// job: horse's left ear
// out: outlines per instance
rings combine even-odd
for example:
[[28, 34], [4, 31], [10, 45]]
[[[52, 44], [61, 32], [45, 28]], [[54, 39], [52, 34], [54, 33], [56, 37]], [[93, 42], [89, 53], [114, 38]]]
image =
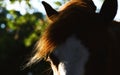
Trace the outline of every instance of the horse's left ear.
[[52, 8], [49, 4], [44, 1], [42, 1], [42, 3], [46, 11], [48, 17], [52, 20], [50, 17], [54, 15], [57, 15], [59, 13], [57, 11]]
[[113, 20], [117, 12], [118, 4], [117, 5], [117, 0], [105, 0], [100, 11], [100, 14], [102, 18], [103, 19], [107, 22], [109, 22]]

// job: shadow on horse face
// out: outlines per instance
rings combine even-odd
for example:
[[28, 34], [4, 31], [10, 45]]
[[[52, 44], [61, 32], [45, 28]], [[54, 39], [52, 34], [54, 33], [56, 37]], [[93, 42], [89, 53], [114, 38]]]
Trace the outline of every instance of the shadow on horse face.
[[119, 63], [120, 63], [119, 59], [120, 55], [120, 49], [119, 44], [120, 46], [120, 39], [119, 41], [120, 35], [119, 36], [120, 30], [120, 23], [113, 21], [117, 11], [117, 0], [105, 0], [99, 13], [95, 13], [96, 8], [92, 1], [93, 0], [76, 0], [74, 1], [72, 0], [66, 4], [63, 9], [59, 11], [59, 12], [53, 9], [50, 5], [45, 2], [42, 2], [49, 18], [52, 22], [47, 28], [43, 34], [41, 38], [37, 43], [36, 48], [36, 52], [28, 64], [28, 65], [44, 58], [51, 63], [52, 70], [54, 75], [111, 75], [120, 74], [118, 68], [120, 67]]

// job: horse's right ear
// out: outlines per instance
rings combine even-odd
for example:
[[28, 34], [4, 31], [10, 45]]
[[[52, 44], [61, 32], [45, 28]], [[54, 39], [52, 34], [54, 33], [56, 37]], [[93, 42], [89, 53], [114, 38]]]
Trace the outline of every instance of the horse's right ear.
[[100, 11], [100, 13], [99, 13], [104, 20], [105, 21], [109, 22], [113, 20], [117, 12], [118, 5], [117, 0], [105, 0]]
[[49, 4], [44, 1], [42, 1], [42, 3], [46, 11], [48, 17], [52, 20], [55, 20], [51, 18], [50, 17], [54, 15], [58, 15], [58, 12], [52, 8]]

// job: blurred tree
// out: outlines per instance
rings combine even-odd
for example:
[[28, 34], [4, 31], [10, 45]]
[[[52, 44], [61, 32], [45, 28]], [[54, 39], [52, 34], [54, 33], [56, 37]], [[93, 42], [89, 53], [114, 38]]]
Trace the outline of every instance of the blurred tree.
[[[6, 10], [4, 1], [5, 0], [1, 1], [0, 2], [0, 62], [0, 75], [27, 75], [31, 73], [38, 73], [33, 75], [37, 75], [38, 74], [43, 75], [39, 73], [41, 72], [35, 72], [39, 69], [31, 68], [29, 69], [21, 70], [20, 66], [22, 66], [22, 65], [31, 51], [32, 50], [35, 43], [38, 39], [41, 33], [44, 29], [47, 24], [47, 20], [46, 22], [45, 19], [44, 15], [40, 12], [34, 12], [33, 14], [27, 13], [24, 15], [22, 15], [18, 12], [20, 11], [10, 10]], [[46, 64], [41, 62], [43, 65], [41, 65], [40, 68], [42, 67], [43, 69], [48, 66], [46, 66], [43, 64]], [[30, 8], [32, 6], [29, 4], [29, 0], [26, 0], [26, 4], [29, 5]], [[11, 3], [14, 3], [16, 0], [11, 0]], [[18, 0], [20, 2], [23, 0]]]
[[[21, 64], [24, 64], [29, 56], [34, 47], [35, 43], [36, 42], [43, 31], [48, 23], [43, 14], [43, 13], [34, 11], [32, 14], [28, 12], [26, 14], [22, 15], [19, 11], [13, 10], [7, 10], [6, 8], [7, 4], [4, 0], [0, 0], [0, 75], [41, 75], [52, 74], [49, 68], [49, 67], [48, 63], [46, 63], [43, 61], [37, 64], [38, 65], [33, 65], [33, 67], [22, 70], [21, 69], [20, 67], [24, 65]], [[27, 10], [31, 10], [34, 9], [30, 3], [30, 0], [10, 0], [10, 1], [13, 5], [16, 1], [20, 3], [23, 1], [25, 1], [27, 6], [28, 6]], [[55, 2], [56, 5], [60, 6], [68, 0], [62, 0], [60, 3], [59, 1]], [[47, 70], [44, 69], [48, 68]]]

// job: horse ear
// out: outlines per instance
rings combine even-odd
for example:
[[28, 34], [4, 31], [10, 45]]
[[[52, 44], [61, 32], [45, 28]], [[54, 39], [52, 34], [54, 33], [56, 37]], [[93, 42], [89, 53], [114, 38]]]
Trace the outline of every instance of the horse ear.
[[117, 0], [105, 0], [100, 11], [100, 14], [102, 18], [103, 19], [108, 22], [112, 21], [114, 18], [117, 12], [117, 6], [118, 8]]
[[48, 17], [52, 20], [52, 18], [50, 18], [51, 16], [59, 14], [58, 13], [58, 12], [52, 8], [49, 4], [44, 1], [42, 1], [42, 3], [46, 11]]

